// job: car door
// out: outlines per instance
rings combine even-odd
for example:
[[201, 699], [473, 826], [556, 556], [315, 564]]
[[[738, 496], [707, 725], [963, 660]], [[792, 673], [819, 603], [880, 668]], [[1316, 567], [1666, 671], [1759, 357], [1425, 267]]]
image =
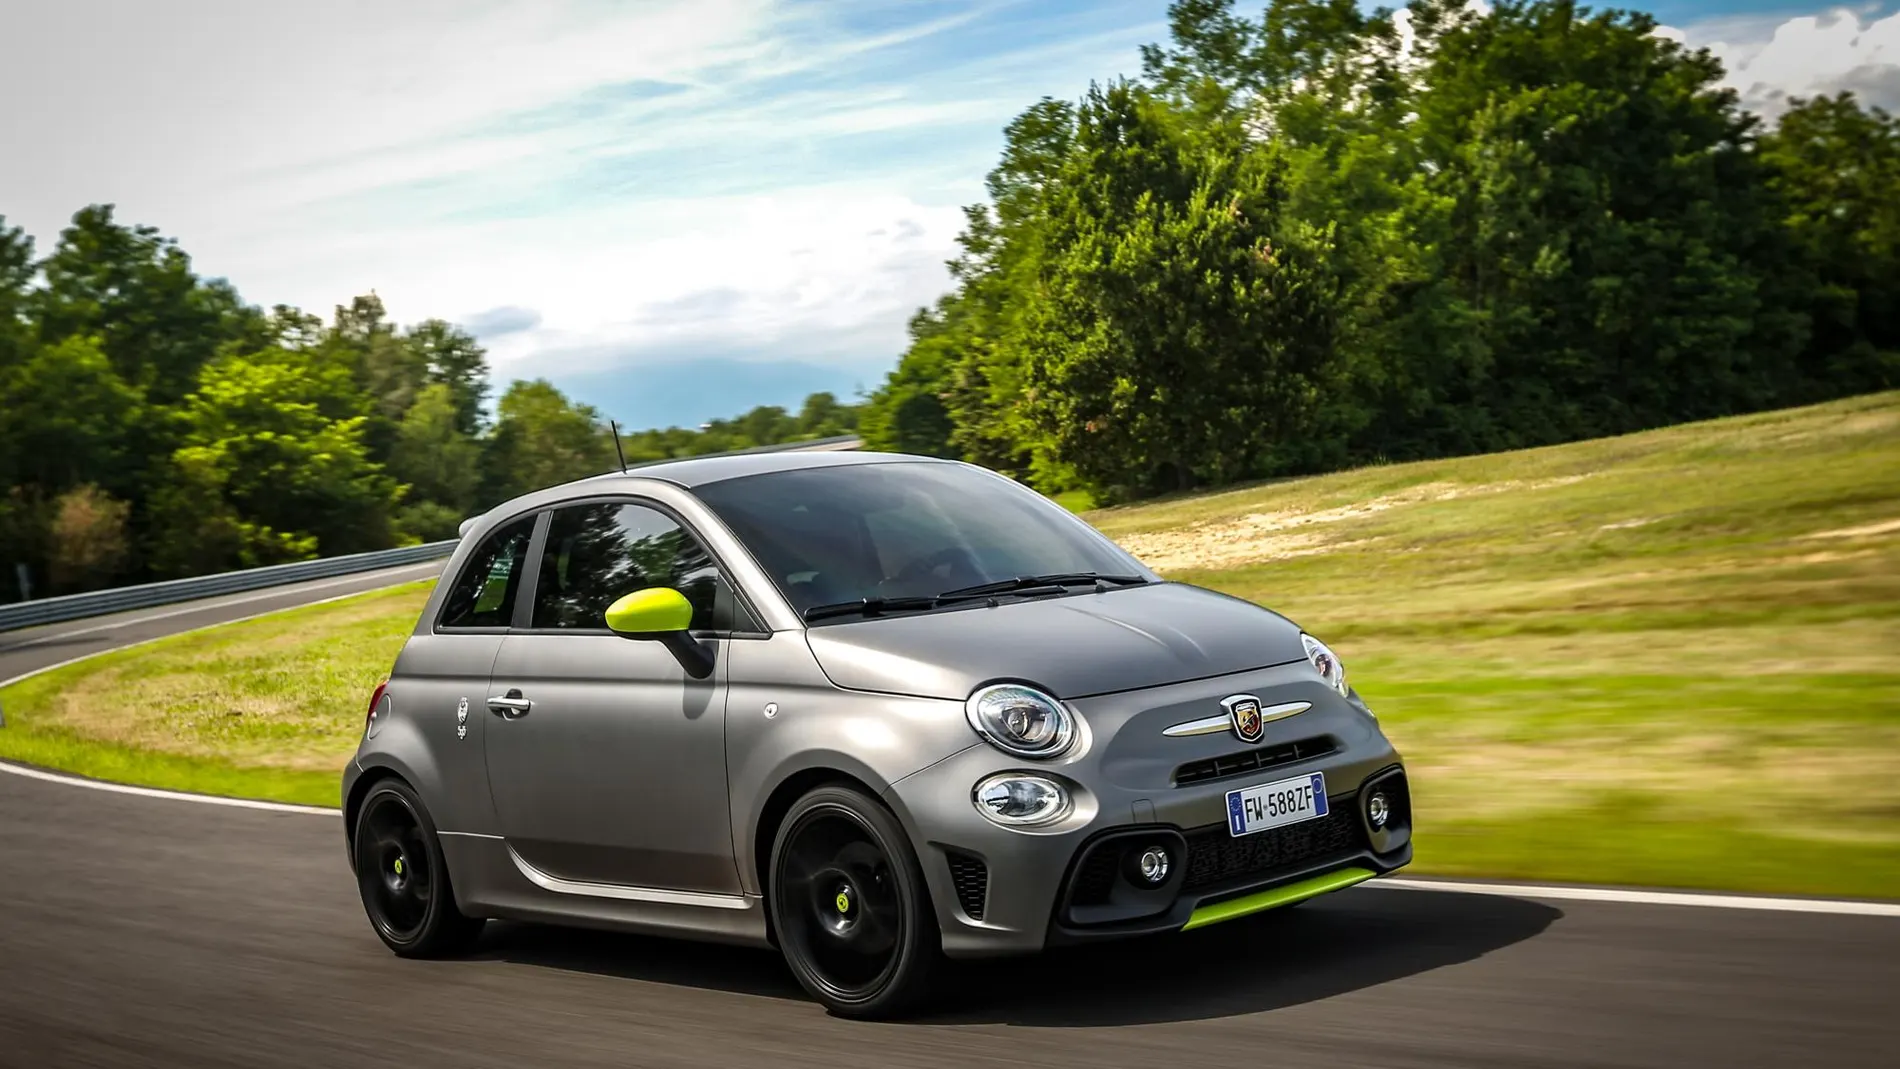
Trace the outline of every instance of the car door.
[[491, 808], [483, 750], [484, 704], [492, 668], [520, 597], [537, 516], [531, 513], [494, 527], [462, 562], [458, 571], [441, 579], [449, 586], [431, 626], [408, 638], [385, 696], [394, 716], [412, 719], [424, 734], [440, 778], [441, 796], [430, 800], [439, 829], [450, 832], [488, 829]]
[[[669, 513], [653, 503], [621, 498], [573, 503], [554, 510], [531, 558], [532, 602], [502, 642], [489, 686], [493, 713], [485, 744], [491, 797], [504, 835], [517, 856], [544, 875], [573, 882], [710, 893], [738, 893], [738, 878], [732, 852], [724, 749], [725, 665], [720, 653], [722, 614], [730, 612], [731, 592], [704, 544]], [[692, 680], [662, 643], [616, 636], [603, 624], [606, 607], [628, 592], [655, 586], [679, 588], [696, 607], [692, 630], [714, 649], [716, 670], [705, 680]]]

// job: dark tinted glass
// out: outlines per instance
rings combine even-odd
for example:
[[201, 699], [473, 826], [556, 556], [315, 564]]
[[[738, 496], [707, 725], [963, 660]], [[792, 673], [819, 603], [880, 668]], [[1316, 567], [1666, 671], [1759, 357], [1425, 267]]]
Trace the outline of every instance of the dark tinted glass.
[[532, 515], [502, 526], [490, 534], [470, 557], [445, 602], [439, 626], [447, 628], [506, 627], [510, 625], [535, 519]]
[[1128, 574], [1133, 566], [1089, 528], [1031, 490], [979, 469], [952, 464], [899, 462], [812, 468], [743, 477], [699, 487], [695, 493], [733, 529], [798, 609], [871, 597], [924, 596], [958, 587], [1028, 575], [1083, 571]]
[[619, 502], [564, 507], [553, 513], [537, 582], [532, 627], [605, 630], [604, 612], [617, 598], [648, 587], [671, 587], [682, 592], [695, 607], [692, 629], [726, 630], [719, 608], [729, 600], [720, 596], [717, 566], [701, 544], [667, 515], [651, 508]]

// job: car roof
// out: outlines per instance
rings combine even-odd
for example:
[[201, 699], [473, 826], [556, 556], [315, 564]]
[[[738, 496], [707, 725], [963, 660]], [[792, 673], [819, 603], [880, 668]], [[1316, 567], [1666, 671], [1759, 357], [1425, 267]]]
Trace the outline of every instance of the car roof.
[[890, 453], [852, 451], [801, 451], [745, 452], [695, 457], [630, 465], [625, 472], [611, 471], [566, 485], [590, 484], [627, 476], [661, 480], [689, 489], [737, 478], [776, 472], [903, 462], [943, 462], [929, 457]]
[[822, 442], [805, 444], [806, 448], [769, 447], [687, 458], [629, 464], [625, 470], [613, 470], [524, 493], [462, 522], [457, 537], [465, 538], [491, 516], [516, 514], [524, 509], [541, 508], [592, 492], [637, 491], [656, 480], [689, 490], [732, 479], [775, 472], [897, 463], [959, 463], [931, 457], [896, 453], [863, 452]]

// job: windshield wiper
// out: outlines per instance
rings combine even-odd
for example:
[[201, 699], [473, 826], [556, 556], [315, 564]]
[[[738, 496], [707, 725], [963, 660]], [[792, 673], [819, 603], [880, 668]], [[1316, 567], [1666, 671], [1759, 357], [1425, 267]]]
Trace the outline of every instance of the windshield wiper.
[[1070, 586], [1105, 584], [1121, 586], [1144, 584], [1148, 580], [1136, 575], [1071, 572], [1019, 577], [945, 591], [937, 595], [937, 601], [942, 601], [981, 597], [997, 594], [1026, 592], [1036, 588], [1052, 588], [1056, 590]]
[[802, 616], [808, 622], [833, 617], [852, 615], [877, 616], [886, 612], [922, 610], [937, 607], [940, 599], [933, 597], [897, 597], [893, 598], [865, 597], [857, 600], [813, 606], [804, 610]]

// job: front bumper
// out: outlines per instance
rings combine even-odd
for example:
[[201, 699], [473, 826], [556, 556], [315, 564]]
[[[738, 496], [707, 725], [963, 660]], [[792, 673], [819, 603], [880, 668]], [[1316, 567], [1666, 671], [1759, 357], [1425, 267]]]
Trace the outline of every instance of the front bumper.
[[[1302, 666], [1284, 667], [1071, 703], [1085, 719], [1092, 738], [1084, 751], [1054, 763], [1019, 762], [985, 745], [974, 746], [895, 783], [886, 796], [913, 834], [949, 956], [965, 957], [1028, 953], [1046, 946], [1185, 929], [1298, 900], [1402, 867], [1411, 860], [1411, 803], [1402, 761], [1361, 702], [1334, 693]], [[1046, 830], [1002, 829], [979, 814], [970, 800], [974, 783], [991, 773], [1015, 769], [1055, 775], [1069, 783], [1077, 805], [1071, 817]], [[1312, 773], [1325, 774], [1328, 815], [1235, 838], [1226, 824], [1226, 795], [1231, 790]], [[1200, 716], [1236, 691], [1256, 694], [1269, 704], [1300, 699], [1314, 703], [1308, 712], [1268, 724], [1260, 744], [1242, 743], [1230, 733], [1189, 738], [1163, 737], [1160, 728]], [[1159, 887], [1149, 889], [1130, 873], [1129, 856], [1156, 844], [1169, 851], [1172, 871]], [[1375, 787], [1387, 796], [1390, 814], [1382, 827], [1372, 827], [1363, 806]]]

